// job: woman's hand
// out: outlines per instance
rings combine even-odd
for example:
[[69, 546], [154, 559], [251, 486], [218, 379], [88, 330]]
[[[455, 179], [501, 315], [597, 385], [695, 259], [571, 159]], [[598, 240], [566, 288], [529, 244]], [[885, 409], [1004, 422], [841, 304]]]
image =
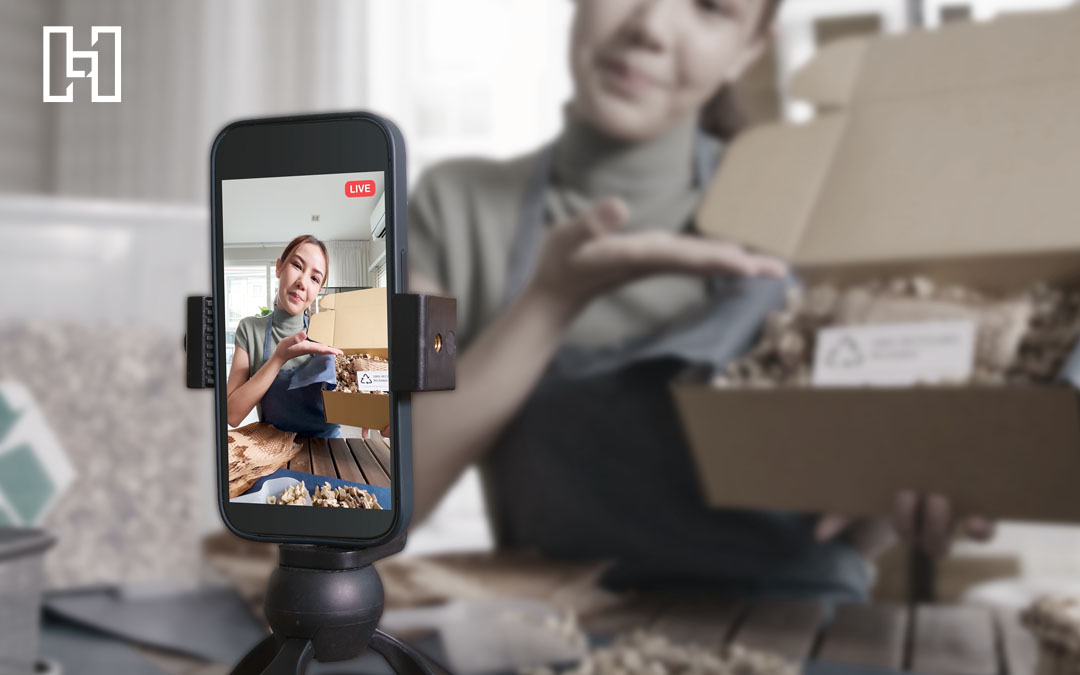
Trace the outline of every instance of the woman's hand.
[[909, 546], [918, 546], [933, 557], [942, 557], [949, 553], [956, 532], [978, 541], [988, 541], [994, 534], [994, 521], [978, 515], [960, 517], [954, 513], [950, 500], [943, 495], [933, 494], [923, 497], [912, 491], [905, 490], [897, 494], [890, 517], [864, 518], [853, 518], [836, 514], [826, 514], [819, 520], [815, 534], [818, 541], [824, 541], [844, 533], [865, 556], [872, 558], [890, 546], [897, 536]]
[[896, 496], [891, 518], [893, 526], [904, 541], [910, 544], [919, 546], [932, 556], [941, 557], [948, 554], [956, 533], [978, 541], [987, 541], [994, 535], [994, 521], [980, 515], [960, 516], [956, 514], [949, 499], [943, 495], [934, 493], [926, 496], [921, 496], [912, 491], [902, 491]]
[[573, 311], [581, 308], [596, 296], [635, 279], [659, 273], [680, 273], [706, 276], [721, 275], [782, 277], [787, 274], [787, 265], [777, 258], [751, 253], [737, 245], [706, 238], [659, 231], [618, 233], [629, 214], [626, 205], [618, 198], [609, 198], [598, 202], [580, 216], [554, 226], [545, 244], [530, 284], [531, 290]]
[[306, 332], [301, 331], [280, 341], [275, 350], [273, 357], [277, 362], [279, 366], [292, 359], [301, 356], [311, 354], [324, 354], [343, 355], [343, 351], [324, 344], [307, 340]]

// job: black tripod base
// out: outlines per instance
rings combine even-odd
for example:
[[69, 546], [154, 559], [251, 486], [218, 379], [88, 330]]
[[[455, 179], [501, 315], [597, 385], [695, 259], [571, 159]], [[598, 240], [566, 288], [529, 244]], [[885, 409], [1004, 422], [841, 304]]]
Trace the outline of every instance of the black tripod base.
[[[234, 669], [231, 675], [301, 675], [313, 659], [314, 651], [311, 641], [295, 638], [287, 639], [279, 646], [275, 637], [271, 635], [250, 651]], [[398, 675], [443, 675], [447, 671], [430, 663], [415, 650], [380, 630], [375, 630], [366, 646], [381, 655]]]
[[356, 657], [369, 648], [381, 655], [398, 675], [442, 675], [445, 670], [429, 662], [417, 651], [377, 629], [384, 606], [383, 588], [377, 572], [371, 563], [401, 550], [405, 543], [403, 537], [380, 547], [358, 550], [292, 545], [281, 545], [279, 566], [270, 577], [265, 602], [266, 617], [273, 634], [251, 650], [232, 671], [232, 675], [301, 675], [313, 659], [322, 662], [346, 661]]

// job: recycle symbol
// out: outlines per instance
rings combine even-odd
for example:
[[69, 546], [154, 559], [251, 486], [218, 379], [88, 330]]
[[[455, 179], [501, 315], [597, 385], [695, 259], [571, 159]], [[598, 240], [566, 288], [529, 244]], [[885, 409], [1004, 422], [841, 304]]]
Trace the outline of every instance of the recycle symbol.
[[373, 382], [372, 378], [365, 372], [361, 377], [359, 381], [362, 384], [372, 384]]
[[854, 340], [850, 336], [845, 336], [838, 342], [837, 342], [827, 354], [826, 361], [829, 365], [845, 368], [854, 367], [862, 364], [865, 360], [863, 354]]

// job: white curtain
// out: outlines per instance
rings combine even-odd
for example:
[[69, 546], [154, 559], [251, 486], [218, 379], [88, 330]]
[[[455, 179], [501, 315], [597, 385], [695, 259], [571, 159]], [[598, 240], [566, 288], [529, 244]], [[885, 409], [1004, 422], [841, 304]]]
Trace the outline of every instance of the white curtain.
[[[367, 33], [366, 2], [345, 0], [191, 0], [183, 2], [131, 0], [0, 0], [0, 44], [5, 58], [0, 60], [0, 78], [7, 94], [12, 71], [19, 72], [17, 101], [0, 100], [0, 139], [5, 142], [0, 171], [2, 187], [102, 198], [207, 203], [209, 151], [214, 136], [226, 123], [243, 117], [367, 108], [364, 86], [367, 67], [363, 38]], [[85, 94], [90, 82], [77, 82], [73, 104], [41, 104], [41, 25], [74, 25], [75, 49], [88, 49], [91, 25], [116, 23], [123, 25], [123, 103], [93, 105]], [[19, 126], [9, 126], [10, 115], [19, 117]], [[17, 168], [21, 172], [16, 181], [8, 178]]]
[[333, 287], [352, 287], [371, 286], [368, 273], [368, 268], [370, 264], [370, 241], [332, 241], [326, 242], [329, 258], [329, 272], [327, 285]]

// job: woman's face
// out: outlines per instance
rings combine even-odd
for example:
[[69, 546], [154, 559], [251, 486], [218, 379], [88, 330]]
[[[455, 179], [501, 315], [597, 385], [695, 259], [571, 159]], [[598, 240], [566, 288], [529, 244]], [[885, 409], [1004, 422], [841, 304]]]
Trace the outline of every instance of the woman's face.
[[767, 0], [578, 0], [571, 39], [571, 67], [575, 88], [572, 111], [608, 135], [629, 140], [644, 140], [657, 136], [696, 112], [724, 84], [734, 81], [761, 54], [765, 40], [757, 28]]
[[276, 262], [276, 273], [279, 280], [278, 305], [293, 315], [301, 313], [315, 300], [325, 278], [326, 262], [322, 251], [318, 245], [309, 242], [299, 245], [285, 260], [279, 258]]

